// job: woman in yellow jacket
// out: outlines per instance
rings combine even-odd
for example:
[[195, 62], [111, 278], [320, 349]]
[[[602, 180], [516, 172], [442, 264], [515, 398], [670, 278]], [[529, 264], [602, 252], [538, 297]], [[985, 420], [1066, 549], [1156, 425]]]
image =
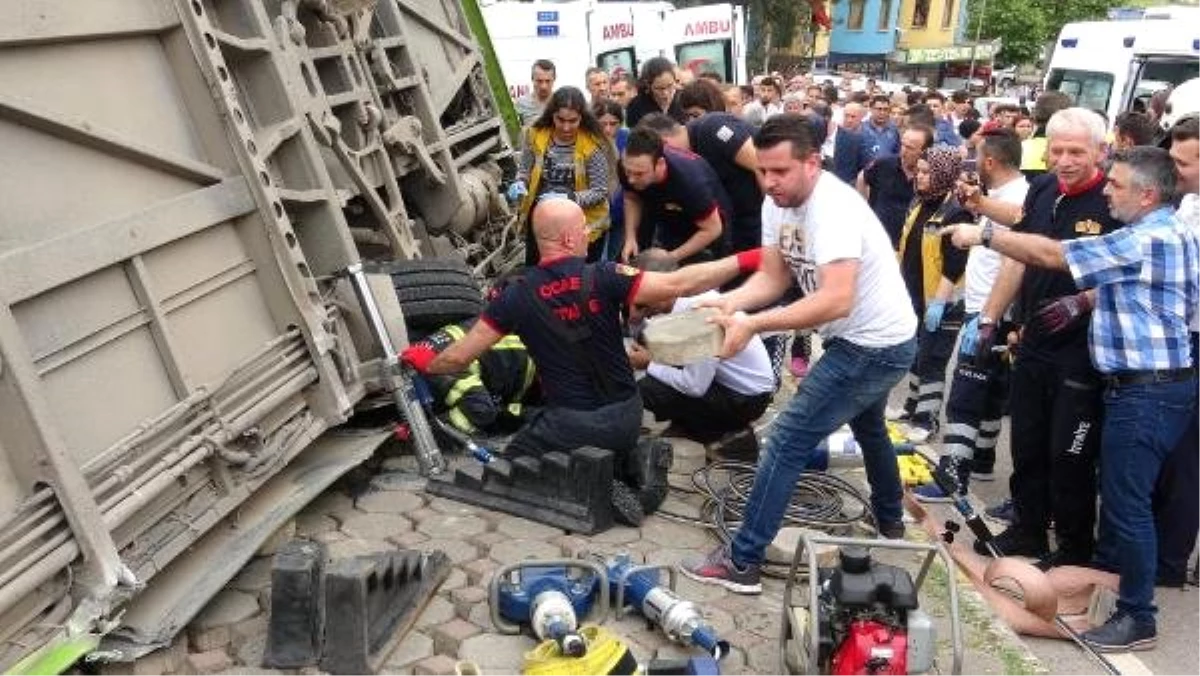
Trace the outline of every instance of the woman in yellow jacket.
[[529, 223], [530, 212], [537, 201], [553, 194], [573, 200], [583, 209], [589, 230], [589, 261], [597, 260], [603, 248], [603, 237], [610, 226], [609, 211], [609, 194], [615, 178], [616, 154], [589, 107], [581, 91], [574, 87], [562, 87], [554, 92], [539, 118], [524, 130], [521, 156], [516, 180], [509, 186], [508, 197], [512, 201], [520, 200], [518, 229], [524, 233], [526, 245], [526, 265], [536, 264], [539, 256]]

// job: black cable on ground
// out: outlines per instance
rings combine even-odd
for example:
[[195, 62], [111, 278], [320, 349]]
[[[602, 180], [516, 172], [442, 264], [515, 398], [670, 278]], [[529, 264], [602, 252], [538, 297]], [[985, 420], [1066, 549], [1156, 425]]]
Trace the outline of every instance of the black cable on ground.
[[[795, 526], [824, 531], [840, 531], [860, 521], [876, 528], [868, 499], [845, 479], [823, 472], [803, 472], [798, 480], [785, 512], [782, 526]], [[657, 515], [713, 530], [726, 545], [731, 541], [733, 532], [740, 523], [755, 475], [755, 464], [735, 461], [717, 461], [695, 471], [691, 476], [695, 492], [706, 497], [698, 518], [659, 509]], [[785, 577], [792, 560], [788, 558], [782, 561], [766, 561], [763, 567], [763, 574], [774, 577]], [[672, 487], [676, 491], [693, 492]]]

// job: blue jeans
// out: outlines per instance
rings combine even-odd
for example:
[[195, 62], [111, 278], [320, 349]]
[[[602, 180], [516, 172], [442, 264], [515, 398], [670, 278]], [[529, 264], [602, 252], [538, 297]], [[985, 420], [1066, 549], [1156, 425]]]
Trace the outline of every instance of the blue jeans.
[[1197, 405], [1195, 377], [1180, 382], [1111, 387], [1104, 393], [1105, 417], [1101, 439], [1101, 501], [1102, 523], [1111, 528], [1110, 534], [1116, 547], [1120, 574], [1118, 609], [1128, 613], [1139, 622], [1154, 623], [1156, 608], [1153, 602], [1157, 552], [1157, 540], [1151, 497], [1162, 464], [1177, 443]]
[[793, 398], [773, 423], [758, 465], [742, 523], [732, 542], [732, 557], [738, 565], [762, 563], [767, 546], [776, 535], [800, 474], [815, 462], [817, 445], [836, 429], [848, 422], [862, 451], [867, 477], [871, 487], [871, 505], [877, 520], [886, 523], [899, 522], [902, 517], [901, 497], [902, 491], [895, 453], [884, 423], [884, 410], [889, 393], [911, 367], [916, 354], [916, 338], [885, 348], [865, 348], [837, 338], [826, 342], [824, 354], [815, 363]]

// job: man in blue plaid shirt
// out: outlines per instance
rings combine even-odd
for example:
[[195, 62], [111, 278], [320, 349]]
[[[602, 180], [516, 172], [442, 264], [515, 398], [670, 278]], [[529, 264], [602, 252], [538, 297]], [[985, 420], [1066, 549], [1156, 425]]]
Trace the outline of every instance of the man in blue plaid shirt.
[[1110, 524], [1119, 550], [1120, 584], [1117, 611], [1106, 623], [1083, 634], [1083, 640], [1099, 651], [1151, 649], [1156, 641], [1155, 606], [1153, 602], [1157, 542], [1150, 498], [1163, 460], [1176, 445], [1197, 403], [1196, 373], [1190, 351], [1188, 327], [1200, 299], [1200, 237], [1176, 218], [1171, 203], [1176, 187], [1176, 173], [1168, 152], [1159, 148], [1137, 147], [1115, 154], [1105, 190], [1111, 214], [1127, 226], [1103, 236], [1065, 241], [971, 225], [956, 225], [944, 229], [958, 246], [984, 245], [1028, 265], [1068, 270], [1080, 288], [1096, 288], [1096, 300], [1090, 326], [1089, 343], [1092, 361], [1106, 382], [1104, 423], [1101, 438], [1101, 476], [1102, 520]]

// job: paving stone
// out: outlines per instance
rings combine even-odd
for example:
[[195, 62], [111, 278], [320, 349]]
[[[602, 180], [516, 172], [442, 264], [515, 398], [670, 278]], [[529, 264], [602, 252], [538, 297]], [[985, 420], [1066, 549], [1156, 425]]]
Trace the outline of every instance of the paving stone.
[[327, 544], [327, 556], [329, 560], [337, 560], [351, 557], [368, 555], [392, 551], [396, 549], [395, 545], [385, 541], [377, 540], [368, 540], [357, 538], [349, 538]]
[[591, 536], [587, 539], [594, 544], [625, 544], [636, 541], [641, 537], [640, 529], [618, 525], [600, 533]]
[[496, 633], [496, 628], [491, 620], [491, 610], [489, 605], [485, 604], [480, 604], [469, 609], [465, 619], [476, 626], [481, 627], [483, 631], [487, 632]]
[[536, 641], [523, 635], [481, 634], [467, 639], [459, 646], [458, 655], [460, 659], [474, 662], [483, 670], [493, 673], [520, 674], [526, 652], [536, 647]]
[[496, 523], [496, 531], [512, 538], [535, 539], [549, 541], [556, 537], [564, 534], [563, 530], [537, 522], [513, 516], [504, 516]]
[[465, 572], [457, 568], [452, 568], [446, 579], [439, 588], [439, 591], [444, 593], [453, 591], [468, 586], [468, 581]]
[[419, 494], [424, 491], [427, 481], [415, 468], [417, 463], [413, 460], [410, 468], [402, 463], [392, 463], [393, 459], [384, 460], [383, 472], [371, 478], [371, 488], [378, 490], [398, 490], [408, 491]]
[[250, 637], [236, 647], [236, 655], [238, 662], [244, 665], [257, 668], [262, 664], [267, 638], [265, 632], [262, 636]]
[[456, 615], [461, 618], [467, 619], [472, 608], [478, 605], [488, 605], [488, 592], [487, 588], [480, 586], [469, 586], [454, 590], [450, 594], [450, 600], [455, 610]]
[[704, 606], [732, 593], [722, 587], [697, 582], [680, 574], [677, 578], [677, 585], [676, 592], [680, 597]]
[[273, 557], [258, 557], [249, 562], [231, 581], [228, 586], [236, 590], [257, 596], [258, 592], [269, 588], [271, 583]]
[[723, 610], [713, 607], [708, 604], [702, 604], [701, 609], [705, 619], [713, 628], [719, 636], [723, 638], [734, 631], [736, 627], [735, 619], [733, 615]]
[[348, 541], [351, 538], [335, 528], [334, 530], [327, 531], [313, 534], [310, 539], [314, 541], [319, 542], [328, 546], [338, 542]]
[[441, 550], [448, 556], [452, 563], [459, 564], [477, 559], [480, 555], [478, 548], [469, 542], [456, 539], [430, 539], [420, 543], [417, 549], [428, 552], [436, 550]]
[[490, 526], [487, 521], [474, 515], [442, 514], [425, 519], [418, 524], [416, 529], [433, 537], [465, 539], [488, 531]]
[[561, 552], [561, 556], [567, 558], [577, 558], [580, 554], [590, 552], [592, 545], [592, 541], [577, 535], [565, 535], [560, 537], [552, 539], [551, 542], [559, 547]]
[[226, 589], [218, 593], [204, 608], [192, 622], [192, 626], [201, 630], [216, 627], [230, 625], [243, 621], [257, 614], [260, 610], [256, 597], [250, 594], [232, 589]]
[[700, 505], [681, 499], [674, 494], [669, 494], [659, 509], [659, 512], [666, 512], [679, 515], [685, 517], [697, 519], [701, 517], [701, 510]]
[[490, 558], [502, 564], [510, 564], [525, 560], [551, 559], [560, 557], [560, 548], [553, 544], [535, 540], [508, 540], [492, 546], [489, 552]]
[[410, 631], [385, 660], [385, 670], [402, 670], [411, 666], [412, 664], [433, 656], [434, 652], [432, 638], [423, 633], [415, 631]]
[[219, 649], [223, 649], [231, 644], [233, 639], [232, 632], [230, 624], [204, 629], [194, 626], [190, 627], [187, 633], [191, 649], [196, 652], [206, 652]]
[[710, 605], [720, 608], [732, 614], [736, 617], [744, 613], [757, 611], [761, 609], [760, 604], [756, 601], [756, 597], [736, 594], [728, 594], [720, 598], [711, 601]]
[[472, 636], [479, 634], [481, 630], [478, 626], [459, 618], [454, 618], [447, 622], [431, 629], [430, 634], [433, 640], [435, 652], [439, 654], [450, 654], [457, 655], [461, 643]]
[[447, 622], [456, 617], [455, 606], [448, 600], [440, 596], [434, 596], [416, 620], [415, 626], [419, 628], [424, 628], [438, 626]]
[[296, 534], [296, 524], [294, 519], [290, 519], [278, 529], [260, 546], [256, 552], [257, 556], [272, 556], [288, 542], [294, 538]]
[[358, 512], [349, 515], [343, 520], [340, 526], [340, 530], [353, 538], [384, 541], [393, 536], [412, 530], [412, 523], [404, 517], [397, 514], [387, 513], [366, 513]]
[[641, 539], [656, 543], [666, 548], [694, 549], [700, 551], [704, 551], [711, 547], [713, 543], [706, 531], [695, 527], [659, 518], [652, 517], [643, 523], [641, 529]]
[[[805, 535], [824, 535], [824, 533], [810, 529], [795, 527], [783, 527], [777, 534], [766, 550], [766, 556], [769, 561], [785, 562], [790, 565], [801, 540]], [[834, 567], [838, 565], [838, 548], [833, 545], [817, 545], [817, 558], [819, 567]], [[804, 553], [806, 564], [808, 554]]]
[[420, 675], [431, 675], [442, 676], [455, 673], [455, 667], [458, 661], [453, 658], [445, 655], [435, 655], [417, 662], [413, 667], [413, 674]]
[[674, 567], [682, 561], [690, 557], [695, 557], [699, 553], [696, 549], [688, 548], [665, 548], [654, 543], [647, 543], [649, 546], [645, 554], [645, 559], [648, 564], [655, 565], [665, 565]]
[[353, 509], [353, 498], [337, 490], [327, 490], [306, 507], [305, 513], [311, 514], [315, 513], [324, 514], [335, 517], [340, 514], [350, 513]]
[[489, 510], [486, 510], [469, 504], [440, 497], [429, 497], [428, 507], [433, 510], [442, 514], [463, 516], [474, 515], [481, 515]]
[[492, 531], [494, 532], [486, 532], [472, 536], [467, 540], [477, 546], [481, 552], [487, 552], [495, 545], [499, 543], [511, 540], [512, 537], [504, 534]]
[[405, 515], [407, 518], [415, 524], [419, 524], [429, 519], [443, 516], [443, 513], [434, 510], [427, 506], [413, 511]]
[[[725, 674], [742, 673], [754, 673], [754, 670], [748, 670], [747, 660], [748, 660], [747, 652], [739, 647], [733, 646], [728, 654], [721, 660], [720, 665], [721, 673]], [[777, 673], [777, 671], [763, 672], [764, 673]]]
[[240, 645], [240, 643], [260, 636], [264, 637], [268, 634], [269, 618], [269, 611], [264, 611], [253, 617], [230, 626], [231, 639], [234, 645]]
[[185, 666], [190, 674], [210, 674], [228, 668], [233, 662], [225, 650], [212, 650], [207, 652], [191, 653], [186, 659]]
[[424, 506], [424, 499], [418, 494], [412, 492], [399, 490], [392, 490], [384, 491], [380, 490], [370, 492], [358, 497], [355, 503], [355, 508], [360, 511], [369, 513], [406, 514], [418, 510]]
[[424, 550], [423, 544], [430, 540], [429, 536], [414, 530], [403, 533], [400, 533], [389, 537], [388, 541], [396, 545], [397, 548], [404, 549], [413, 549]]
[[478, 559], [462, 565], [462, 570], [466, 574], [469, 585], [487, 587], [490, 583], [492, 575], [498, 566], [495, 562], [489, 559]]
[[761, 637], [765, 640], [774, 640], [779, 637], [781, 629], [781, 614], [778, 608], [768, 610], [760, 607], [755, 609], [734, 613], [734, 620], [738, 629]]
[[783, 673], [783, 665], [779, 664], [778, 635], [774, 640], [766, 641], [756, 644], [746, 644], [744, 648], [748, 665], [754, 672], [766, 674]]

